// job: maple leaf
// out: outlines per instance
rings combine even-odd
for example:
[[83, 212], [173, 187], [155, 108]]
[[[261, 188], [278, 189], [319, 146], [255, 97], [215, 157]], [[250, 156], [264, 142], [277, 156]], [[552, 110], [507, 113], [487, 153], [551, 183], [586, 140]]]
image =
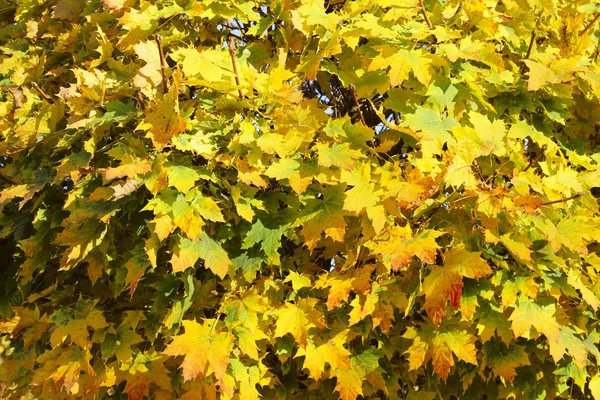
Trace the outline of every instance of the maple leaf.
[[107, 168], [104, 172], [104, 176], [107, 181], [110, 181], [117, 178], [127, 177], [131, 178], [135, 178], [140, 175], [144, 175], [152, 170], [151, 166], [146, 160], [140, 160], [135, 162], [122, 164], [116, 167]]
[[561, 328], [558, 322], [554, 319], [555, 309], [555, 304], [549, 304], [542, 306], [535, 303], [528, 298], [520, 296], [514, 310], [509, 319], [512, 322], [511, 327], [516, 337], [529, 337], [531, 327], [534, 327], [538, 333], [542, 333], [551, 341], [558, 342]]
[[442, 117], [437, 110], [421, 107], [417, 107], [415, 113], [406, 115], [406, 121], [402, 124], [414, 130], [421, 132], [421, 139], [426, 142], [430, 143], [427, 149], [426, 155], [435, 154], [440, 154], [444, 143], [454, 144], [455, 140], [449, 132], [451, 128], [459, 124], [451, 117]]
[[274, 178], [278, 180], [287, 179], [291, 177], [296, 174], [300, 166], [300, 162], [294, 159], [286, 158], [285, 159], [281, 159], [274, 163], [270, 165], [267, 169], [264, 174], [270, 178]]
[[252, 226], [252, 227], [244, 239], [242, 246], [243, 249], [247, 249], [258, 243], [261, 243], [261, 248], [267, 256], [272, 257], [277, 253], [277, 249], [281, 246], [281, 237], [287, 229], [287, 225], [281, 225], [273, 228], [265, 226], [259, 218]]
[[137, 246], [132, 252], [133, 254], [131, 258], [125, 263], [124, 267], [127, 271], [127, 275], [125, 278], [125, 287], [129, 287], [129, 292], [132, 297], [135, 291], [136, 291], [139, 280], [141, 279], [150, 263], [148, 256], [145, 250], [142, 246]]
[[306, 356], [302, 367], [309, 370], [309, 376], [316, 380], [320, 379], [324, 371], [326, 362], [334, 370], [346, 369], [350, 368], [350, 361], [349, 357], [351, 353], [344, 347], [349, 332], [347, 330], [339, 333], [337, 335], [321, 344], [317, 345], [311, 341], [305, 348], [300, 348], [296, 354], [296, 357]]
[[170, 378], [168, 374], [168, 369], [164, 366], [165, 357], [153, 352], [146, 353], [138, 353], [128, 369], [120, 374], [122, 379], [127, 382], [123, 391], [128, 394], [128, 399], [142, 400], [146, 397], [150, 396], [151, 384], [170, 394], [172, 390], [170, 382]]
[[221, 381], [225, 376], [227, 368], [230, 363], [230, 354], [233, 348], [234, 336], [227, 332], [213, 332], [213, 326], [217, 321], [213, 319], [205, 319], [201, 325], [193, 320], [186, 320], [182, 321], [183, 327], [185, 332], [175, 337], [171, 343], [169, 343], [163, 353], [172, 356], [185, 356], [181, 365], [184, 380], [188, 380], [205, 377], [214, 373]]
[[516, 344], [512, 344], [508, 346], [501, 342], [493, 341], [489, 341], [483, 347], [483, 353], [484, 355], [481, 367], [484, 368], [487, 366], [491, 367], [493, 373], [512, 383], [516, 375], [516, 368], [526, 365], [530, 365], [529, 359], [523, 347]]
[[103, 63], [112, 56], [113, 50], [113, 45], [109, 40], [106, 35], [98, 25], [97, 30], [99, 38], [98, 45], [96, 51], [101, 54], [101, 58], [92, 60], [91, 65], [90, 63], [90, 68], [95, 68]]
[[239, 385], [240, 396], [245, 399], [258, 399], [261, 397], [259, 392], [257, 389], [257, 384], [259, 384], [260, 376], [259, 368], [256, 366], [247, 367], [235, 358], [231, 363], [231, 368], [234, 376]]
[[98, 330], [108, 326], [101, 312], [95, 308], [98, 301], [86, 300], [81, 299], [71, 308], [66, 308], [60, 309], [53, 313], [49, 318], [49, 322], [53, 323], [55, 327], [50, 337], [50, 342], [53, 349], [61, 345], [69, 337], [71, 342], [82, 348], [87, 349], [90, 345], [88, 327]]
[[350, 148], [350, 144], [346, 143], [338, 144], [334, 144], [330, 146], [320, 143], [315, 146], [318, 152], [318, 165], [328, 168], [334, 166], [344, 169], [350, 170], [354, 167], [356, 159], [364, 157], [361, 152]]
[[380, 191], [376, 191], [374, 186], [370, 183], [371, 177], [371, 167], [367, 162], [358, 166], [354, 171], [349, 171], [343, 170], [341, 174], [341, 181], [347, 183], [354, 187], [345, 192], [345, 197], [343, 209], [349, 211], [357, 213], [361, 212], [364, 209], [373, 207], [380, 201]]
[[137, 128], [139, 130], [148, 130], [147, 136], [151, 139], [153, 144], [158, 151], [163, 150], [169, 143], [174, 136], [184, 131], [186, 127], [186, 123], [180, 114], [179, 109], [177, 87], [170, 91], [161, 99], [156, 100], [149, 105], [145, 111], [145, 117], [143, 121]]
[[426, 297], [423, 307], [434, 324], [439, 324], [446, 313], [446, 304], [449, 299], [452, 307], [457, 308], [460, 304], [464, 277], [476, 279], [489, 275], [492, 271], [488, 264], [481, 258], [479, 253], [468, 252], [463, 247], [457, 246], [445, 254], [443, 267], [434, 267], [431, 272], [425, 279], [423, 283], [423, 291]]
[[138, 87], [155, 86], [161, 83], [162, 79], [162, 75], [160, 71], [161, 65], [161, 61], [159, 55], [159, 50], [157, 44], [154, 40], [148, 40], [148, 41], [137, 43], [133, 48], [138, 57], [144, 61], [145, 61], [145, 65], [139, 69], [139, 70], [133, 81], [134, 85]]
[[436, 238], [440, 237], [444, 233], [438, 231], [427, 229], [420, 232], [414, 237], [410, 225], [403, 226], [395, 226], [390, 229], [390, 238], [377, 246], [377, 251], [385, 256], [387, 262], [389, 258], [389, 265], [392, 270], [398, 270], [407, 266], [415, 255], [424, 262], [430, 264], [434, 263], [439, 246], [436, 242]]
[[72, 20], [76, 19], [84, 5], [76, 1], [70, 0], [60, 0], [54, 5], [53, 9], [52, 16], [57, 19]]
[[170, 57], [179, 62], [186, 77], [200, 79], [211, 82], [217, 82], [232, 77], [231, 66], [231, 59], [228, 53], [219, 48], [215, 49], [206, 49], [199, 51], [193, 48], [181, 48], [169, 54]]
[[173, 306], [170, 312], [164, 321], [164, 325], [169, 329], [176, 325], [180, 324], [185, 314], [189, 309], [192, 305], [194, 299], [194, 295], [196, 291], [193, 276], [189, 273], [185, 273], [184, 276], [185, 293], [184, 297], [174, 302]]
[[169, 186], [173, 186], [179, 191], [186, 194], [194, 187], [195, 183], [202, 176], [199, 172], [192, 168], [180, 165], [173, 166], [169, 166], [167, 169], [168, 182]]
[[224, 278], [228, 271], [231, 261], [227, 253], [221, 246], [204, 232], [201, 233], [199, 242], [182, 237], [179, 240], [178, 249], [172, 257], [171, 262], [174, 272], [179, 272], [183, 271], [189, 267], [193, 267], [197, 260], [201, 258], [205, 261], [205, 267], [211, 270], [219, 277]]
[[571, 356], [577, 365], [582, 368], [585, 367], [588, 356], [588, 350], [584, 342], [575, 335], [573, 329], [567, 326], [562, 326], [560, 329], [560, 333], [557, 342], [549, 340], [550, 353], [556, 363], [568, 352]]
[[600, 395], [600, 373], [594, 376], [590, 381], [588, 386], [594, 398], [598, 398]]
[[432, 360], [434, 370], [445, 382], [449, 374], [451, 368], [455, 364], [453, 356], [456, 356], [460, 360], [477, 365], [477, 350], [474, 344], [476, 339], [474, 336], [465, 331], [453, 330], [434, 330], [432, 325], [426, 325], [418, 331], [411, 328], [404, 334], [404, 337], [415, 339], [407, 351], [409, 358], [410, 370], [415, 369], [425, 364], [428, 360]]
[[134, 352], [130, 347], [145, 340], [133, 330], [125, 326], [121, 326], [116, 330], [115, 334], [108, 334], [102, 346], [102, 354], [104, 358], [109, 358], [114, 355], [116, 356], [119, 362], [126, 364], [131, 360]]
[[305, 274], [299, 274], [294, 271], [290, 271], [290, 273], [283, 282], [291, 282], [293, 290], [296, 292], [303, 288], [307, 287], [311, 287], [311, 282], [310, 277]]
[[309, 213], [307, 217], [298, 219], [294, 224], [302, 224], [302, 234], [305, 239], [305, 243], [310, 250], [314, 249], [323, 234], [335, 241], [339, 242], [343, 241], [347, 226], [344, 218], [343, 207], [344, 204], [343, 195], [345, 188], [341, 185], [337, 185], [326, 189], [323, 194], [323, 198], [308, 201], [307, 204]]
[[385, 47], [379, 47], [381, 54], [374, 58], [369, 65], [369, 70], [373, 71], [381, 68], [391, 66], [388, 75], [392, 87], [399, 85], [408, 79], [411, 71], [422, 85], [428, 85], [431, 79], [430, 63], [433, 61], [427, 57], [427, 53], [420, 49], [416, 50], [401, 50], [394, 52], [393, 48]]
[[306, 348], [308, 344], [309, 330], [322, 325], [322, 316], [320, 312], [314, 308], [317, 301], [316, 299], [299, 299], [298, 304], [287, 303], [281, 308], [276, 311], [277, 321], [274, 337], [281, 337], [289, 333], [291, 334], [302, 348]]
[[435, 372], [439, 374], [442, 379], [446, 380], [451, 368], [454, 364], [452, 353], [459, 359], [477, 365], [476, 350], [474, 343], [475, 339], [474, 337], [464, 332], [459, 332], [453, 331], [443, 333], [434, 337], [430, 345], [429, 352]]
[[76, 395], [80, 389], [79, 379], [82, 371], [94, 377], [95, 373], [90, 363], [92, 357], [89, 350], [74, 346], [66, 348], [56, 348], [46, 351], [38, 357], [36, 361], [42, 366], [35, 371], [32, 381], [32, 385], [38, 385], [46, 383], [49, 378], [54, 382], [54, 386], [57, 392], [64, 388], [69, 393]]
[[354, 368], [347, 369], [341, 369], [334, 371], [337, 379], [336, 385], [336, 389], [340, 394], [340, 398], [343, 400], [355, 400], [359, 396], [363, 395], [363, 380], [360, 375]]

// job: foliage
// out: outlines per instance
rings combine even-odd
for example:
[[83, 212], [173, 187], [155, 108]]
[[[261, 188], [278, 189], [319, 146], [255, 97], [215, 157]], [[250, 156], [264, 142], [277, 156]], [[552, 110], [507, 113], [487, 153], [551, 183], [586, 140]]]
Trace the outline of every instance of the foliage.
[[2, 268], [0, 397], [57, 399], [92, 398], [166, 399], [375, 398], [403, 399], [600, 397], [599, 340], [600, 275], [598, 185], [600, 181], [600, 70], [597, 63], [600, 2], [587, 0], [440, 0], [272, 1], [21, 0], [0, 9], [0, 83], [0, 264]]

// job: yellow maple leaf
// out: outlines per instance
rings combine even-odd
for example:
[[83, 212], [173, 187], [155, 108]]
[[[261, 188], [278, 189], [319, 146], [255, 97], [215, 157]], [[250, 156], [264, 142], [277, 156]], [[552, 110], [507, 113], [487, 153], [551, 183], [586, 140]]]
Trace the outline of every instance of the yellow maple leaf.
[[162, 99], [158, 99], [150, 103], [145, 111], [145, 116], [143, 122], [135, 129], [140, 130], [148, 130], [146, 137], [149, 137], [157, 150], [162, 151], [169, 143], [174, 136], [184, 131], [187, 125], [179, 113], [178, 94], [178, 90], [176, 86], [166, 94]]
[[46, 384], [51, 379], [54, 383], [54, 388], [57, 395], [63, 389], [74, 395], [78, 393], [80, 388], [79, 379], [82, 371], [91, 376], [95, 375], [94, 370], [89, 363], [92, 357], [89, 350], [72, 346], [67, 348], [55, 348], [45, 352], [37, 358], [36, 362], [40, 364], [40, 367], [36, 369], [31, 382], [34, 385]]
[[181, 272], [190, 267], [193, 267], [198, 259], [202, 258], [205, 263], [205, 267], [212, 270], [219, 277], [224, 278], [228, 271], [228, 267], [232, 264], [228, 255], [219, 244], [203, 231], [198, 241], [191, 240], [184, 237], [181, 237], [176, 251], [171, 260], [172, 267], [174, 272]]
[[376, 191], [374, 186], [371, 182], [371, 167], [369, 163], [359, 164], [353, 171], [342, 170], [341, 177], [341, 181], [354, 187], [344, 193], [345, 197], [343, 209], [351, 212], [360, 213], [363, 209], [373, 207], [379, 202], [380, 198], [381, 190]]
[[281, 337], [289, 333], [293, 336], [301, 347], [305, 349], [308, 344], [308, 331], [312, 328], [322, 325], [322, 314], [314, 308], [318, 300], [313, 298], [308, 299], [299, 299], [297, 304], [287, 303], [276, 311], [277, 321], [274, 337]]
[[230, 364], [230, 354], [233, 348], [234, 336], [228, 332], [214, 332], [212, 328], [219, 321], [212, 319], [205, 319], [202, 325], [193, 320], [186, 320], [182, 321], [185, 332], [175, 337], [173, 341], [167, 346], [163, 353], [172, 356], [185, 356], [181, 366], [183, 370], [183, 377], [185, 381], [197, 378], [202, 378], [213, 373], [221, 380], [225, 377], [228, 365]]
[[305, 356], [303, 367], [309, 370], [309, 375], [312, 379], [319, 380], [324, 372], [326, 362], [333, 370], [346, 369], [350, 368], [350, 361], [349, 357], [351, 353], [344, 347], [349, 331], [346, 330], [339, 333], [334, 337], [316, 346], [312, 341], [304, 348], [299, 349], [295, 357]]
[[134, 162], [122, 164], [116, 167], [111, 167], [107, 168], [104, 172], [104, 178], [108, 181], [118, 178], [126, 177], [130, 178], [134, 178], [140, 175], [143, 175], [151, 171], [152, 169], [151, 165], [146, 161], [139, 160]]
[[427, 229], [420, 232], [414, 237], [412, 230], [409, 225], [403, 227], [399, 226], [395, 226], [390, 229], [390, 235], [388, 239], [378, 244], [377, 251], [385, 256], [385, 262], [393, 270], [404, 268], [408, 265], [415, 255], [424, 262], [430, 264], [434, 263], [439, 246], [436, 242], [436, 238], [444, 234], [443, 232]]
[[72, 343], [82, 348], [86, 348], [90, 345], [88, 327], [97, 330], [104, 328], [108, 326], [102, 314], [102, 312], [95, 308], [97, 301], [85, 300], [80, 299], [72, 308], [62, 308], [53, 313], [49, 318], [49, 322], [53, 323], [55, 327], [50, 336], [50, 343], [52, 348], [56, 348], [60, 345], [69, 337]]
[[141, 88], [149, 86], [156, 86], [162, 82], [161, 65], [158, 46], [155, 40], [148, 40], [135, 44], [133, 48], [138, 57], [144, 61], [145, 61], [145, 65], [139, 69], [137, 74], [133, 79], [134, 86]]
[[505, 379], [509, 382], [513, 382], [516, 375], [516, 368], [525, 365], [530, 365], [530, 363], [524, 348], [514, 343], [508, 346], [501, 342], [497, 341], [489, 341], [483, 347], [483, 358], [481, 368], [490, 367], [493, 373]]
[[537, 304], [524, 296], [520, 296], [514, 310], [508, 320], [512, 322], [511, 327], [514, 333], [515, 337], [529, 337], [531, 327], [534, 327], [538, 333], [543, 333], [550, 341], [558, 342], [560, 334], [560, 326], [554, 318], [556, 308], [554, 304], [550, 304], [543, 306]]
[[340, 394], [340, 398], [343, 400], [354, 400], [363, 395], [363, 391], [362, 388], [364, 380], [358, 372], [353, 368], [348, 369], [343, 369], [335, 370], [334, 372], [337, 379], [336, 389]]
[[451, 367], [455, 366], [454, 356], [463, 361], [477, 365], [477, 349], [475, 346], [476, 337], [470, 334], [466, 331], [456, 330], [436, 330], [430, 325], [426, 325], [418, 331], [413, 328], [409, 328], [403, 337], [413, 339], [413, 343], [406, 352], [409, 354], [409, 364], [411, 370], [416, 369], [424, 365], [428, 360], [432, 360], [434, 370], [445, 382], [449, 374]]

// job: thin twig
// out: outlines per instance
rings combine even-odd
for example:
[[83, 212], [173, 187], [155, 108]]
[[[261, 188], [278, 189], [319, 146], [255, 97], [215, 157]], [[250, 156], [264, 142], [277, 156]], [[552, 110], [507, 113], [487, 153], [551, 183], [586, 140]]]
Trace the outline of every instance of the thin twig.
[[236, 51], [235, 46], [234, 38], [231, 36], [228, 37], [228, 42], [229, 52], [231, 57], [235, 78], [236, 85], [238, 86], [238, 94], [240, 99], [243, 98], [243, 94], [241, 89], [241, 85], [239, 77], [238, 67], [237, 60], [235, 52]]
[[44, 99], [45, 100], [51, 104], [55, 103], [54, 102], [37, 84], [36, 82], [32, 82], [31, 85]]
[[530, 56], [534, 45], [537, 33], [537, 28], [534, 28], [531, 33], [531, 36], [527, 52], [524, 58], [521, 60], [522, 64], [520, 70], [522, 75], [525, 71], [527, 66], [525, 62], [524, 61], [529, 59]]
[[475, 171], [479, 177], [482, 182], [484, 182], [486, 181], [482, 174], [481, 169], [480, 169], [476, 160], [474, 160], [472, 166]]
[[222, 313], [220, 310], [217, 315], [214, 323], [211, 328], [210, 333], [210, 335], [212, 335], [216, 326], [219, 321], [221, 317]]
[[579, 35], [580, 37], [586, 34], [600, 18], [600, 13], [598, 13], [590, 23], [583, 29]]
[[141, 92], [138, 92], [137, 95], [136, 100], [137, 98], [138, 104], [139, 104], [142, 111], [145, 111], [145, 108], [143, 96]]
[[155, 37], [158, 47], [161, 67], [162, 83], [163, 88], [163, 92], [165, 95], [168, 91], [167, 81], [166, 76], [166, 72], [165, 61], [162, 43], [162, 38], [160, 34], [157, 34]]
[[543, 206], [550, 205], [558, 203], [565, 202], [570, 200], [575, 199], [584, 195], [585, 195], [585, 192], [583, 191], [572, 196], [568, 197], [553, 201], [545, 202], [544, 201], [541, 205]]
[[433, 29], [433, 25], [430, 20], [428, 16], [424, 5], [423, 0], [419, 0], [419, 5], [421, 9], [421, 11], [429, 28], [429, 29]]
[[536, 163], [541, 156], [547, 149], [548, 148], [547, 144], [544, 144], [541, 149], [536, 155], [529, 163], [525, 169], [522, 171], [525, 172], [532, 167], [533, 164]]
[[354, 105], [357, 109], [363, 125], [368, 126], [364, 117], [356, 96], [354, 84], [350, 83], [352, 84], [349, 84], [349, 89], [351, 92], [354, 103]]
[[531, 36], [530, 41], [526, 55], [524, 59], [525, 60], [529, 59], [530, 56], [532, 51], [533, 45], [534, 45], [537, 33], [537, 29], [535, 28], [534, 28], [531, 33]]

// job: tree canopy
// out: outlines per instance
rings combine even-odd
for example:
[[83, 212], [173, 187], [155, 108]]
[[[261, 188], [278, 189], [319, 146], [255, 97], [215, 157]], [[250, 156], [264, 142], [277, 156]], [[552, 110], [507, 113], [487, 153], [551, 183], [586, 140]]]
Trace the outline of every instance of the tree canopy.
[[598, 66], [600, 3], [596, 0], [268, 0], [90, 0], [22, 0], [0, 2], [0, 297], [0, 397], [10, 399], [311, 399], [600, 398], [599, 348], [600, 268], [600, 70]]

